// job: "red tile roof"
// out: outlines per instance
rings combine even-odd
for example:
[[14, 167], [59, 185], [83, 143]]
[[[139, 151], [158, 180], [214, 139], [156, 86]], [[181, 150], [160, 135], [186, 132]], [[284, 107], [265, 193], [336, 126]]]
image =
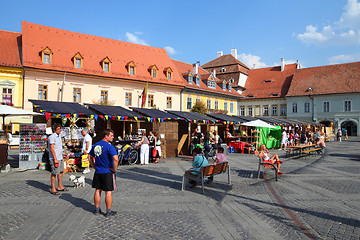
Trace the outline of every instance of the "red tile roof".
[[[198, 68], [198, 73], [200, 74], [202, 81], [200, 81], [200, 86], [196, 86], [195, 82], [193, 84], [189, 84], [187, 80], [187, 76], [190, 74], [188, 73], [193, 71], [193, 67], [192, 64], [190, 64], [176, 60], [173, 60], [174, 63], [178, 71], [182, 73], [183, 76], [184, 86], [188, 88], [197, 89], [195, 90], [209, 91], [215, 93], [228, 95], [232, 97], [241, 97], [241, 96], [234, 88], [230, 93], [228, 90], [224, 91], [218, 84], [216, 84], [216, 89], [214, 89], [207, 87], [207, 86], [204, 81], [205, 81], [210, 77], [210, 73], [205, 70], [201, 67]], [[222, 84], [222, 81], [217, 78], [216, 77], [216, 82], [218, 83], [220, 80]], [[195, 75], [193, 72], [194, 80], [195, 81]]]
[[0, 66], [17, 67], [22, 67], [21, 62], [21, 33], [10, 32], [8, 31], [0, 30]]
[[[284, 65], [286, 66], [282, 72], [280, 66], [267, 68], [253, 69], [249, 70], [249, 76], [247, 80], [245, 85], [245, 89], [241, 95], [250, 99], [259, 98], [281, 98], [285, 97], [288, 92], [293, 76], [297, 68], [297, 64]], [[249, 98], [249, 96], [254, 96], [252, 97]]]
[[228, 55], [224, 55], [213, 60], [207, 63], [202, 65], [202, 69], [203, 68], [207, 70], [211, 69], [215, 69], [218, 75], [219, 72], [220, 74], [220, 70], [224, 67], [226, 68], [226, 72], [241, 72], [246, 75], [248, 75], [248, 73], [249, 67], [248, 67], [243, 63], [234, 57], [230, 54]]
[[[85, 34], [39, 25], [22, 21], [23, 43], [23, 51], [24, 67], [53, 70], [66, 71], [75, 73], [100, 76], [104, 77], [121, 78], [182, 86], [183, 81], [181, 75], [174, 70], [172, 80], [168, 80], [164, 70], [169, 67], [175, 69], [174, 64], [168, 55], [165, 49], [136, 44]], [[40, 54], [47, 46], [53, 53], [51, 65], [42, 63]], [[75, 68], [72, 58], [79, 52], [83, 58], [83, 68]], [[111, 62], [110, 72], [103, 72], [101, 62], [107, 56]], [[158, 78], [152, 78], [148, 69], [151, 65], [156, 65], [159, 70]], [[129, 74], [125, 65], [132, 61], [136, 64], [135, 76]]]
[[[312, 95], [323, 94], [346, 93], [360, 93], [360, 62], [351, 63], [334, 65], [332, 65], [300, 69], [296, 71], [289, 90], [287, 96], [295, 96]], [[308, 91], [309, 87], [311, 87], [313, 91]]]

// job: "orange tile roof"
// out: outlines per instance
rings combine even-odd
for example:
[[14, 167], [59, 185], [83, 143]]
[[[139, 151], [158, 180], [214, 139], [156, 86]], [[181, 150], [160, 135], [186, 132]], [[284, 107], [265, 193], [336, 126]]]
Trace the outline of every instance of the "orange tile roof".
[[[312, 95], [323, 94], [346, 93], [360, 93], [360, 62], [351, 63], [334, 65], [333, 65], [300, 69], [296, 71], [289, 90], [287, 96], [295, 96]], [[307, 91], [311, 87], [313, 91]]]
[[[297, 64], [290, 64], [285, 66], [284, 70], [281, 72], [281, 66], [274, 67], [255, 69], [249, 70], [249, 76], [247, 80], [245, 85], [245, 89], [242, 93], [242, 96], [248, 97], [248, 99], [263, 98], [281, 98], [285, 97], [288, 92], [293, 76], [297, 68]], [[254, 96], [249, 98], [249, 96]]]
[[[192, 64], [190, 64], [176, 60], [173, 60], [174, 63], [178, 71], [182, 73], [183, 77], [184, 85], [185, 87], [200, 90], [214, 92], [212, 93], [225, 94], [234, 97], [241, 97], [241, 96], [234, 88], [231, 92], [227, 91], [229, 90], [225, 91], [217, 84], [216, 85], [216, 89], [214, 89], [207, 87], [207, 86], [204, 81], [205, 81], [209, 78], [210, 74], [210, 73], [199, 66], [198, 71], [201, 77], [202, 81], [200, 81], [200, 86], [196, 85], [195, 83], [191, 84], [189, 84], [187, 80], [187, 76], [190, 74], [188, 73], [193, 71], [193, 67]], [[217, 83], [221, 81], [221, 82], [223, 81], [216, 78]]]
[[22, 67], [21, 60], [21, 33], [10, 32], [8, 31], [0, 30], [0, 66], [17, 67]]
[[[172, 80], [168, 80], [164, 70], [169, 67], [175, 69], [174, 64], [168, 55], [165, 49], [147, 46], [80, 33], [72, 32], [64, 30], [31, 23], [22, 21], [23, 43], [23, 57], [24, 67], [72, 72], [75, 73], [106, 77], [130, 79], [134, 80], [182, 86], [183, 82], [181, 74], [174, 70]], [[53, 52], [51, 64], [43, 64], [39, 53], [47, 47]], [[83, 68], [75, 68], [72, 59], [79, 52], [83, 58]], [[100, 63], [106, 56], [111, 62], [110, 72], [104, 72]], [[128, 74], [126, 66], [132, 60], [136, 66], [136, 76]], [[156, 65], [159, 70], [158, 78], [152, 78], [148, 69], [151, 65]]]

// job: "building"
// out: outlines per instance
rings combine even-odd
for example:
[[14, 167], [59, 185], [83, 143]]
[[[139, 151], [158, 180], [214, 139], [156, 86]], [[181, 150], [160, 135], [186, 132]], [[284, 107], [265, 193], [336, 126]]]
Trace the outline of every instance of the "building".
[[266, 116], [281, 117], [285, 118], [287, 115], [286, 108], [286, 95], [290, 86], [293, 76], [299, 64], [293, 64], [285, 65], [282, 58], [282, 65], [273, 67], [254, 69], [249, 70], [249, 76], [245, 84], [244, 89], [241, 93], [243, 97], [239, 103], [239, 116]]
[[241, 96], [237, 91], [232, 88], [233, 82], [217, 78], [216, 70], [210, 73], [198, 65], [198, 63], [190, 64], [175, 60], [173, 61], [177, 69], [182, 75], [184, 82], [184, 87], [181, 93], [181, 111], [190, 111], [196, 102], [200, 101], [204, 103], [210, 112], [222, 112], [231, 115], [237, 115], [237, 102]]
[[148, 100], [145, 107], [175, 110], [180, 110], [180, 93], [183, 87], [183, 80], [181, 74], [177, 72], [174, 64], [164, 49], [130, 43], [96, 36], [73, 32], [26, 22], [22, 22], [23, 65], [25, 72], [24, 108], [31, 111], [34, 106], [27, 100], [32, 99], [84, 103], [106, 103], [112, 105], [128, 107], [139, 107], [143, 90], [148, 82]]
[[[21, 49], [22, 40], [21, 33], [18, 33], [0, 30], [0, 81], [1, 99], [1, 103], [4, 104], [19, 108], [23, 107], [23, 72], [21, 58], [22, 47]], [[32, 122], [32, 116], [22, 117], [7, 117], [5, 120], [5, 131], [11, 132], [13, 133], [19, 130], [19, 125], [16, 123], [23, 122]]]
[[322, 123], [326, 126], [331, 126], [336, 129], [347, 129], [349, 135], [360, 135], [359, 123], [360, 121], [360, 62], [325, 66], [300, 69], [296, 71], [287, 96], [287, 117], [302, 120], [307, 120]]

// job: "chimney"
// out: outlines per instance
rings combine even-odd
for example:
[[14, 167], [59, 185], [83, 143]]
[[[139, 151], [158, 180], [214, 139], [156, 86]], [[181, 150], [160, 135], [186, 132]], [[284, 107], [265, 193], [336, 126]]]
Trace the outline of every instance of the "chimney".
[[253, 64], [253, 69], [255, 69], [256, 65], [257, 64]]
[[297, 65], [297, 69], [298, 69], [302, 68], [300, 66], [299, 60], [296, 61]]
[[214, 70], [216, 69], [212, 70], [212, 74], [214, 77], [215, 79], [216, 77], [216, 70]]
[[283, 72], [285, 67], [285, 62], [284, 58], [281, 58], [281, 72]]
[[217, 58], [223, 56], [223, 51], [219, 51], [218, 53], [217, 51]]
[[193, 65], [193, 72], [194, 76], [196, 74], [198, 74], [198, 69], [199, 65], [200, 64], [196, 63], [194, 64]]
[[237, 59], [237, 49], [231, 49], [231, 54], [233, 57]]

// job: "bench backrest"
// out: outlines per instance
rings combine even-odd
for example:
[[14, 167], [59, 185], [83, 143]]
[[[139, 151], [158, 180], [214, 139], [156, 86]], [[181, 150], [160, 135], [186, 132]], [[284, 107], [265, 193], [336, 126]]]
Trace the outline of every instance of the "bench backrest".
[[217, 174], [221, 174], [219, 173], [225, 172], [228, 162], [225, 162], [214, 165], [210, 165], [203, 167], [202, 166], [203, 176], [207, 176]]

